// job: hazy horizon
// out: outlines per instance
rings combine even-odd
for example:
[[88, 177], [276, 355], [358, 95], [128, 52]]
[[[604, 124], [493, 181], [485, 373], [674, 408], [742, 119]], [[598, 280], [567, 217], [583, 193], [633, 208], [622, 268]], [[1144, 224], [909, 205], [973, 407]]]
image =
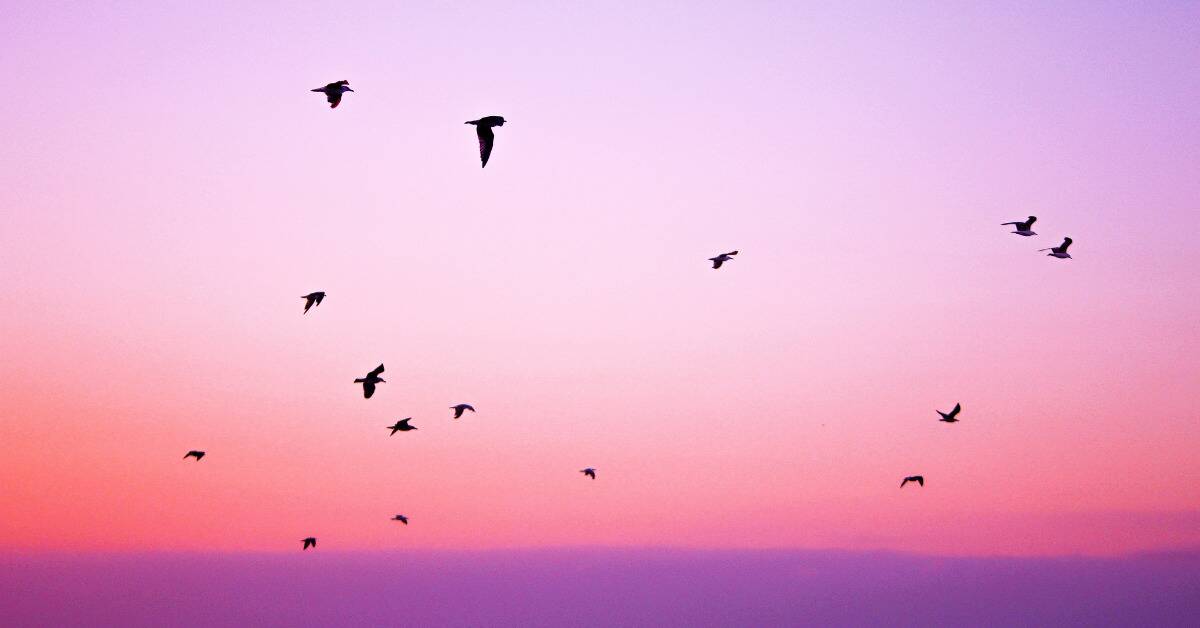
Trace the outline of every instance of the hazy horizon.
[[1119, 558], [989, 558], [929, 557], [890, 552], [679, 550], [546, 549], [534, 551], [433, 551], [337, 552], [298, 554], [220, 554], [28, 557], [0, 557], [0, 611], [13, 627], [81, 624], [152, 626], [178, 624], [288, 626], [353, 625], [449, 625], [596, 626], [863, 625], [1128, 625], [1189, 626], [1200, 613], [1200, 551], [1144, 554]]

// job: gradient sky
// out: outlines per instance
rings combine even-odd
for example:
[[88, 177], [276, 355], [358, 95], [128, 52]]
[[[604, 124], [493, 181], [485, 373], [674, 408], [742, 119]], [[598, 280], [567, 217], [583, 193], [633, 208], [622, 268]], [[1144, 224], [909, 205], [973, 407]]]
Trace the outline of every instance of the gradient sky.
[[[1200, 247], [1200, 71], [1200, 5], [1193, 3], [615, 3], [269, 3], [5, 3], [0, 29], [0, 68], [10, 90], [0, 104], [0, 514], [0, 551], [296, 551], [301, 536], [320, 536], [322, 549], [460, 549], [573, 546], [884, 549], [953, 555], [1109, 554], [1200, 545]], [[488, 168], [481, 171], [469, 118], [505, 115]], [[342, 78], [356, 88], [334, 112], [310, 89]], [[388, 381], [370, 401], [350, 381], [383, 361]], [[1014, 236], [998, 223], [1038, 214], [1037, 239]], [[1073, 236], [1072, 260], [1054, 260], [1034, 251]], [[304, 317], [299, 294], [327, 290], [325, 303]], [[962, 401], [962, 422], [948, 427], [933, 412]], [[384, 426], [409, 415], [420, 431], [389, 437]], [[742, 254], [716, 273], [704, 259], [733, 248]], [[452, 422], [448, 405], [471, 402], [479, 412]], [[897, 489], [901, 476], [925, 474], [925, 489]], [[189, 448], [209, 452], [200, 464], [180, 460]], [[413, 521], [402, 530], [387, 518], [400, 511]]]

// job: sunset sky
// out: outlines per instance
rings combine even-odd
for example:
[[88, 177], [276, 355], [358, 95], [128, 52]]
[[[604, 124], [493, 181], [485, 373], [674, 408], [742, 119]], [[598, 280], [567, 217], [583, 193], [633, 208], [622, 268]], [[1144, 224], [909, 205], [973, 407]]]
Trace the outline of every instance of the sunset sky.
[[[1107, 556], [1200, 547], [1200, 211], [1200, 5], [1193, 3], [500, 3], [61, 3], [6, 2], [0, 26], [0, 67], [9, 90], [0, 104], [0, 478], [0, 552], [294, 552], [310, 534], [328, 552], [593, 547], [890, 551], [951, 556]], [[503, 114], [488, 168], [480, 169], [474, 131], [464, 120]], [[343, 78], [355, 89], [335, 111], [309, 89]], [[383, 362], [387, 381], [369, 401], [351, 381]], [[999, 224], [1033, 214], [1038, 237], [1020, 238]], [[1044, 256], [1064, 235], [1074, 238], [1071, 261]], [[305, 316], [299, 296], [319, 289], [329, 296]], [[409, 415], [419, 430], [389, 437], [385, 427]], [[736, 248], [740, 255], [716, 272], [705, 259]], [[454, 422], [448, 406], [466, 402], [478, 410]], [[961, 401], [960, 424], [936, 421]], [[911, 474], [924, 474], [926, 486], [897, 488]], [[202, 462], [181, 459], [190, 448], [208, 452]]]

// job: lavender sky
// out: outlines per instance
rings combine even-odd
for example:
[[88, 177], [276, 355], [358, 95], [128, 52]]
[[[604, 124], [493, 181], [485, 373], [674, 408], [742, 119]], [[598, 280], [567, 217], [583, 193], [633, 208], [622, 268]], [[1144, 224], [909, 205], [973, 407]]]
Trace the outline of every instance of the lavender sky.
[[[35, 556], [161, 552], [296, 552], [300, 537], [319, 536], [322, 552], [584, 547], [897, 551], [913, 555], [1050, 557], [1186, 550], [1200, 546], [1199, 267], [1200, 6], [1195, 3], [310, 3], [3, 3], [0, 66], [10, 90], [0, 105], [0, 398], [0, 551]], [[471, 118], [505, 115], [488, 168], [480, 170]], [[370, 401], [350, 382], [383, 361], [388, 381]], [[335, 111], [310, 89], [342, 78], [355, 88]], [[1018, 238], [998, 223], [1038, 215], [1037, 238]], [[1035, 252], [1070, 235], [1072, 261]], [[939, 424], [934, 410], [963, 403], [962, 423]], [[299, 296], [317, 289], [330, 296], [305, 317]], [[419, 431], [388, 437], [385, 426], [410, 415]], [[735, 248], [742, 254], [717, 272], [704, 259]], [[453, 422], [447, 407], [463, 401], [479, 410]], [[898, 490], [900, 477], [921, 473], [925, 488]], [[189, 448], [209, 452], [201, 463], [180, 460]], [[401, 511], [413, 522], [401, 530], [387, 518]]]

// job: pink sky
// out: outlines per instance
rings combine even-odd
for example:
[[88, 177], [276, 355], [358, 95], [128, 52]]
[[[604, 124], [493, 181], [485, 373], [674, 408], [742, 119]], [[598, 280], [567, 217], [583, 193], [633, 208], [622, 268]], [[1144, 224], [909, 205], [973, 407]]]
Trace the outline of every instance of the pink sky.
[[[0, 24], [0, 65], [10, 93], [0, 104], [0, 357], [0, 551], [296, 551], [300, 537], [319, 536], [322, 547], [354, 550], [590, 546], [885, 549], [957, 555], [1109, 554], [1200, 545], [1199, 247], [1200, 7], [1184, 3], [1023, 5], [610, 3], [276, 5], [127, 3], [60, 6], [12, 2]], [[488, 168], [480, 170], [469, 118], [505, 115]], [[332, 112], [311, 88], [342, 78], [356, 89]], [[370, 401], [350, 382], [383, 361], [388, 381]], [[1038, 238], [1017, 238], [998, 223], [1038, 214]], [[1034, 252], [1073, 236], [1072, 261]], [[299, 294], [327, 290], [325, 303], [304, 317]], [[940, 424], [934, 411], [962, 401], [962, 423]], [[409, 415], [420, 431], [388, 437], [385, 426]], [[742, 254], [717, 272], [704, 259], [731, 248]], [[452, 422], [448, 405], [471, 402], [479, 412]], [[897, 489], [900, 477], [925, 474], [925, 489]], [[189, 448], [209, 452], [201, 463], [180, 460]], [[402, 530], [387, 518], [402, 511], [413, 523]]]

